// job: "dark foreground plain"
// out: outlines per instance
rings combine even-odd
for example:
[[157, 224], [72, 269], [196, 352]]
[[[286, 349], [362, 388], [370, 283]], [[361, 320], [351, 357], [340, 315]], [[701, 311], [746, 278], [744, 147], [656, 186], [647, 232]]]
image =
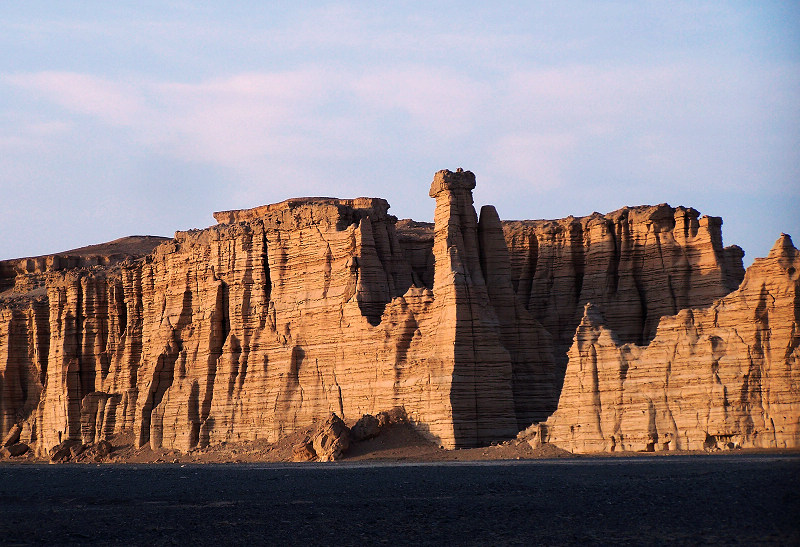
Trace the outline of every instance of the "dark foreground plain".
[[5, 545], [56, 544], [183, 545], [274, 544], [326, 545], [407, 544], [455, 545], [700, 544], [800, 544], [800, 456], [671, 456], [640, 458], [593, 458], [479, 463], [385, 464], [57, 465], [0, 465], [0, 543]]

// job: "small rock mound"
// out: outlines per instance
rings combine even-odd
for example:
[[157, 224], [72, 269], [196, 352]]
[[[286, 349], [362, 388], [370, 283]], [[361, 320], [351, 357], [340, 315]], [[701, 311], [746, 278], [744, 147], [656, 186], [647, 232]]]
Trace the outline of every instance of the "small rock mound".
[[91, 445], [86, 445], [83, 450], [79, 455], [76, 461], [97, 462], [105, 461], [111, 453], [114, 447], [108, 440], [101, 440]]
[[50, 463], [63, 463], [71, 460], [73, 456], [79, 454], [83, 446], [80, 440], [72, 439], [67, 439], [50, 449], [49, 453], [50, 459]]
[[382, 428], [389, 425], [402, 424], [407, 423], [408, 421], [407, 415], [404, 407], [400, 406], [396, 406], [389, 410], [380, 412], [376, 415], [380, 426]]
[[8, 446], [4, 446], [0, 451], [0, 459], [8, 459], [18, 457], [24, 454], [29, 450], [29, 446], [24, 443], [18, 442]]
[[350, 430], [341, 418], [332, 413], [330, 418], [320, 425], [312, 436], [308, 436], [302, 441], [293, 446], [293, 462], [315, 461], [326, 462], [341, 459], [344, 453], [350, 445]]
[[113, 450], [112, 444], [106, 440], [101, 440], [96, 443], [90, 444], [83, 444], [80, 440], [74, 439], [68, 439], [52, 448], [49, 453], [50, 457], [50, 463], [81, 462], [100, 462], [106, 460]]
[[351, 429], [351, 438], [353, 442], [359, 442], [377, 437], [386, 428], [391, 425], [408, 423], [408, 419], [404, 407], [400, 406], [396, 406], [389, 410], [380, 412], [373, 416], [369, 414], [365, 414], [355, 423]]
[[339, 460], [343, 457], [352, 443], [360, 442], [376, 437], [389, 426], [408, 423], [407, 413], [403, 407], [398, 406], [386, 411], [379, 412], [375, 415], [365, 414], [350, 429], [335, 413], [318, 427], [314, 433], [306, 436], [303, 440], [292, 447], [292, 461], [299, 462], [318, 461], [323, 462]]

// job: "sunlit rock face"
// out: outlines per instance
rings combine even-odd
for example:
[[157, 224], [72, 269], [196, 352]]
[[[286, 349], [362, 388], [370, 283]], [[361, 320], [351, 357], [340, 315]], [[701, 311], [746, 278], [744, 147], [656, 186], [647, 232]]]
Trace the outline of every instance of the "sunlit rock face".
[[41, 454], [71, 438], [88, 444], [122, 431], [134, 432], [137, 444], [184, 450], [229, 441], [279, 438], [336, 413], [346, 419], [403, 405], [413, 425], [446, 447], [473, 446], [508, 437], [533, 422], [545, 419], [556, 405], [551, 337], [515, 298], [501, 224], [494, 209], [484, 209], [479, 222], [471, 199], [475, 181], [472, 172], [437, 172], [429, 192], [436, 202], [434, 235], [399, 236], [385, 199], [302, 198], [248, 210], [215, 213], [219, 224], [208, 229], [178, 232], [172, 240], [120, 256], [112, 243], [99, 250], [99, 258], [72, 264], [60, 255], [33, 260], [34, 268], [0, 262], [3, 284], [0, 296], [0, 434], [22, 425], [22, 438]]
[[336, 415], [348, 421], [400, 406], [416, 429], [447, 447], [477, 446], [508, 438], [532, 424], [538, 438], [577, 451], [798, 445], [798, 254], [787, 235], [744, 276], [741, 248], [722, 246], [721, 220], [667, 205], [625, 208], [610, 214], [548, 221], [501, 221], [494, 207], [484, 206], [478, 215], [473, 205], [474, 174], [462, 170], [436, 172], [428, 193], [435, 202], [435, 223], [396, 220], [382, 198], [300, 198], [252, 209], [215, 213], [217, 226], [177, 233], [170, 239], [137, 236], [56, 255], [0, 262], [0, 438], [10, 432], [41, 455], [63, 442], [96, 443], [121, 432], [132, 433], [137, 445], [185, 450], [226, 442], [262, 439], [273, 441]]
[[606, 323], [622, 341], [644, 344], [652, 340], [661, 317], [675, 314], [682, 309], [707, 305], [736, 289], [743, 278], [742, 251], [738, 246], [722, 247], [721, 218], [701, 216], [695, 209], [663, 205], [628, 207], [603, 215], [596, 213], [586, 217], [535, 221], [511, 221], [503, 224], [512, 262], [512, 279], [516, 293], [529, 311], [553, 336], [560, 381], [563, 377], [567, 359], [566, 355], [587, 303], [591, 303], [603, 313]]
[[[744, 277], [743, 252], [738, 246], [722, 247], [721, 218], [701, 216], [695, 209], [663, 205], [626, 207], [611, 213], [552, 220], [505, 221], [501, 223], [510, 261], [507, 267], [516, 299], [553, 336], [558, 388], [563, 380], [569, 348], [586, 304], [591, 303], [604, 315], [606, 323], [622, 341], [644, 344], [652, 340], [660, 318], [690, 307], [706, 306], [736, 289]], [[415, 260], [415, 268], [421, 278], [432, 274], [432, 268], [425, 269], [424, 249], [432, 257], [433, 225], [405, 220], [398, 224], [401, 242]]]
[[544, 440], [575, 452], [627, 450], [695, 450], [740, 447], [797, 448], [800, 444], [800, 253], [787, 235], [782, 235], [766, 258], [756, 259], [738, 290], [704, 308], [686, 309], [660, 320], [653, 340], [645, 347], [623, 341], [596, 307], [587, 305], [570, 350], [565, 382], [556, 413], [535, 432]]

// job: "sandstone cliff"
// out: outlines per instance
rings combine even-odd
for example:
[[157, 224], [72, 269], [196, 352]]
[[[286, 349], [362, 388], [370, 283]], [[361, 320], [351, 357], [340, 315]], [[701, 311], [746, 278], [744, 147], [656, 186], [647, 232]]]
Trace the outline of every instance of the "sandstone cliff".
[[66, 439], [92, 443], [118, 432], [133, 431], [137, 444], [183, 450], [234, 440], [277, 439], [334, 413], [345, 418], [403, 406], [417, 428], [447, 447], [479, 445], [514, 435], [519, 429], [545, 418], [555, 406], [551, 337], [514, 298], [502, 228], [493, 209], [484, 209], [479, 223], [472, 203], [473, 173], [441, 171], [435, 176], [430, 193], [436, 200], [436, 223], [430, 258], [426, 241], [398, 237], [386, 200], [306, 198], [246, 210], [215, 213], [218, 226], [178, 233], [142, 258], [102, 256], [96, 260], [49, 264], [47, 259], [0, 264], [5, 286], [0, 298], [0, 435], [21, 424], [21, 439], [42, 454]]
[[[742, 251], [738, 246], [722, 247], [721, 218], [702, 216], [695, 209], [663, 205], [628, 207], [603, 215], [596, 213], [586, 217], [551, 220], [508, 221], [501, 223], [510, 257], [510, 277], [517, 299], [553, 337], [559, 387], [566, 367], [568, 350], [586, 304], [590, 302], [603, 313], [609, 326], [623, 342], [646, 343], [652, 339], [660, 318], [690, 307], [705, 306], [736, 289], [743, 278]], [[402, 220], [398, 225], [401, 245], [421, 280], [432, 276], [433, 225]]]
[[138, 258], [148, 254], [158, 245], [168, 240], [168, 238], [153, 236], [128, 236], [109, 242], [75, 249], [56, 254], [0, 261], [0, 294], [11, 291], [4, 296], [10, 296], [11, 292], [27, 293], [35, 288], [43, 286], [43, 274], [49, 272], [80, 268], [109, 267], [124, 261]]
[[567, 352], [586, 305], [590, 302], [601, 310], [609, 326], [622, 341], [643, 344], [652, 340], [660, 318], [690, 307], [705, 306], [736, 289], [743, 278], [742, 250], [736, 246], [722, 248], [721, 221], [718, 217], [701, 216], [692, 208], [662, 206], [627, 207], [605, 215], [595, 213], [589, 216], [548, 221], [512, 221], [504, 223], [505, 234], [512, 261], [512, 279], [518, 296], [532, 314], [553, 335], [559, 374], [563, 377]]
[[436, 173], [429, 194], [436, 202], [434, 224], [395, 219], [382, 198], [299, 198], [257, 208], [215, 213], [216, 227], [177, 233], [173, 239], [134, 237], [54, 255], [0, 262], [0, 439], [8, 433], [43, 456], [56, 445], [97, 443], [118, 433], [134, 433], [136, 445], [183, 450], [241, 440], [275, 441], [335, 415], [348, 419], [402, 406], [414, 428], [448, 448], [484, 445], [554, 416], [533, 428], [538, 438], [575, 451], [699, 448], [719, 446], [797, 446], [800, 409], [798, 362], [798, 253], [786, 236], [744, 276], [739, 247], [722, 247], [721, 219], [666, 205], [625, 208], [609, 214], [549, 221], [501, 221], [493, 207], [485, 205], [478, 216], [473, 205], [474, 174], [460, 170]]
[[662, 318], [652, 341], [646, 347], [624, 342], [595, 306], [587, 305], [569, 354], [569, 364], [557, 411], [547, 422], [534, 429], [540, 441], [547, 441], [574, 452], [695, 449], [731, 447], [799, 447], [800, 439], [800, 255], [788, 235], [782, 235], [766, 258], [759, 259], [748, 269], [741, 288], [704, 309], [685, 309], [676, 315]]

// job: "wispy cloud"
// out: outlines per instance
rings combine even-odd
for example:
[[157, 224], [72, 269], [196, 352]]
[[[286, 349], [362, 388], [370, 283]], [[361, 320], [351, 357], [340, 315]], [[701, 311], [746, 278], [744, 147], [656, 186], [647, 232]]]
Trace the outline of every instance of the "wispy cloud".
[[[386, 146], [385, 131], [394, 132], [393, 139], [408, 138], [413, 149], [446, 154], [449, 147], [469, 146], [475, 161], [491, 169], [495, 177], [516, 173], [508, 182], [541, 187], [558, 187], [564, 184], [564, 167], [584, 145], [603, 141], [635, 158], [639, 170], [670, 169], [671, 164], [702, 161], [684, 145], [696, 138], [696, 117], [705, 110], [704, 129], [723, 127], [744, 114], [735, 112], [737, 96], [728, 89], [731, 82], [717, 74], [700, 79], [696, 67], [673, 65], [649, 68], [576, 66], [517, 70], [498, 76], [492, 84], [450, 69], [415, 64], [363, 73], [312, 66], [290, 71], [249, 72], [195, 82], [102, 78], [82, 73], [48, 72], [4, 75], [1, 82], [75, 115], [90, 117], [99, 123], [126, 131], [142, 146], [183, 161], [215, 164], [253, 180], [258, 172], [304, 171], [309, 163], [364, 158]], [[39, 120], [53, 128], [65, 130], [64, 120]]]
[[63, 72], [41, 72], [4, 75], [3, 80], [12, 85], [35, 94], [46, 100], [59, 105], [73, 112], [93, 116], [106, 123], [125, 126], [134, 126], [144, 117], [148, 116], [145, 105], [141, 99], [137, 87], [86, 74]]

